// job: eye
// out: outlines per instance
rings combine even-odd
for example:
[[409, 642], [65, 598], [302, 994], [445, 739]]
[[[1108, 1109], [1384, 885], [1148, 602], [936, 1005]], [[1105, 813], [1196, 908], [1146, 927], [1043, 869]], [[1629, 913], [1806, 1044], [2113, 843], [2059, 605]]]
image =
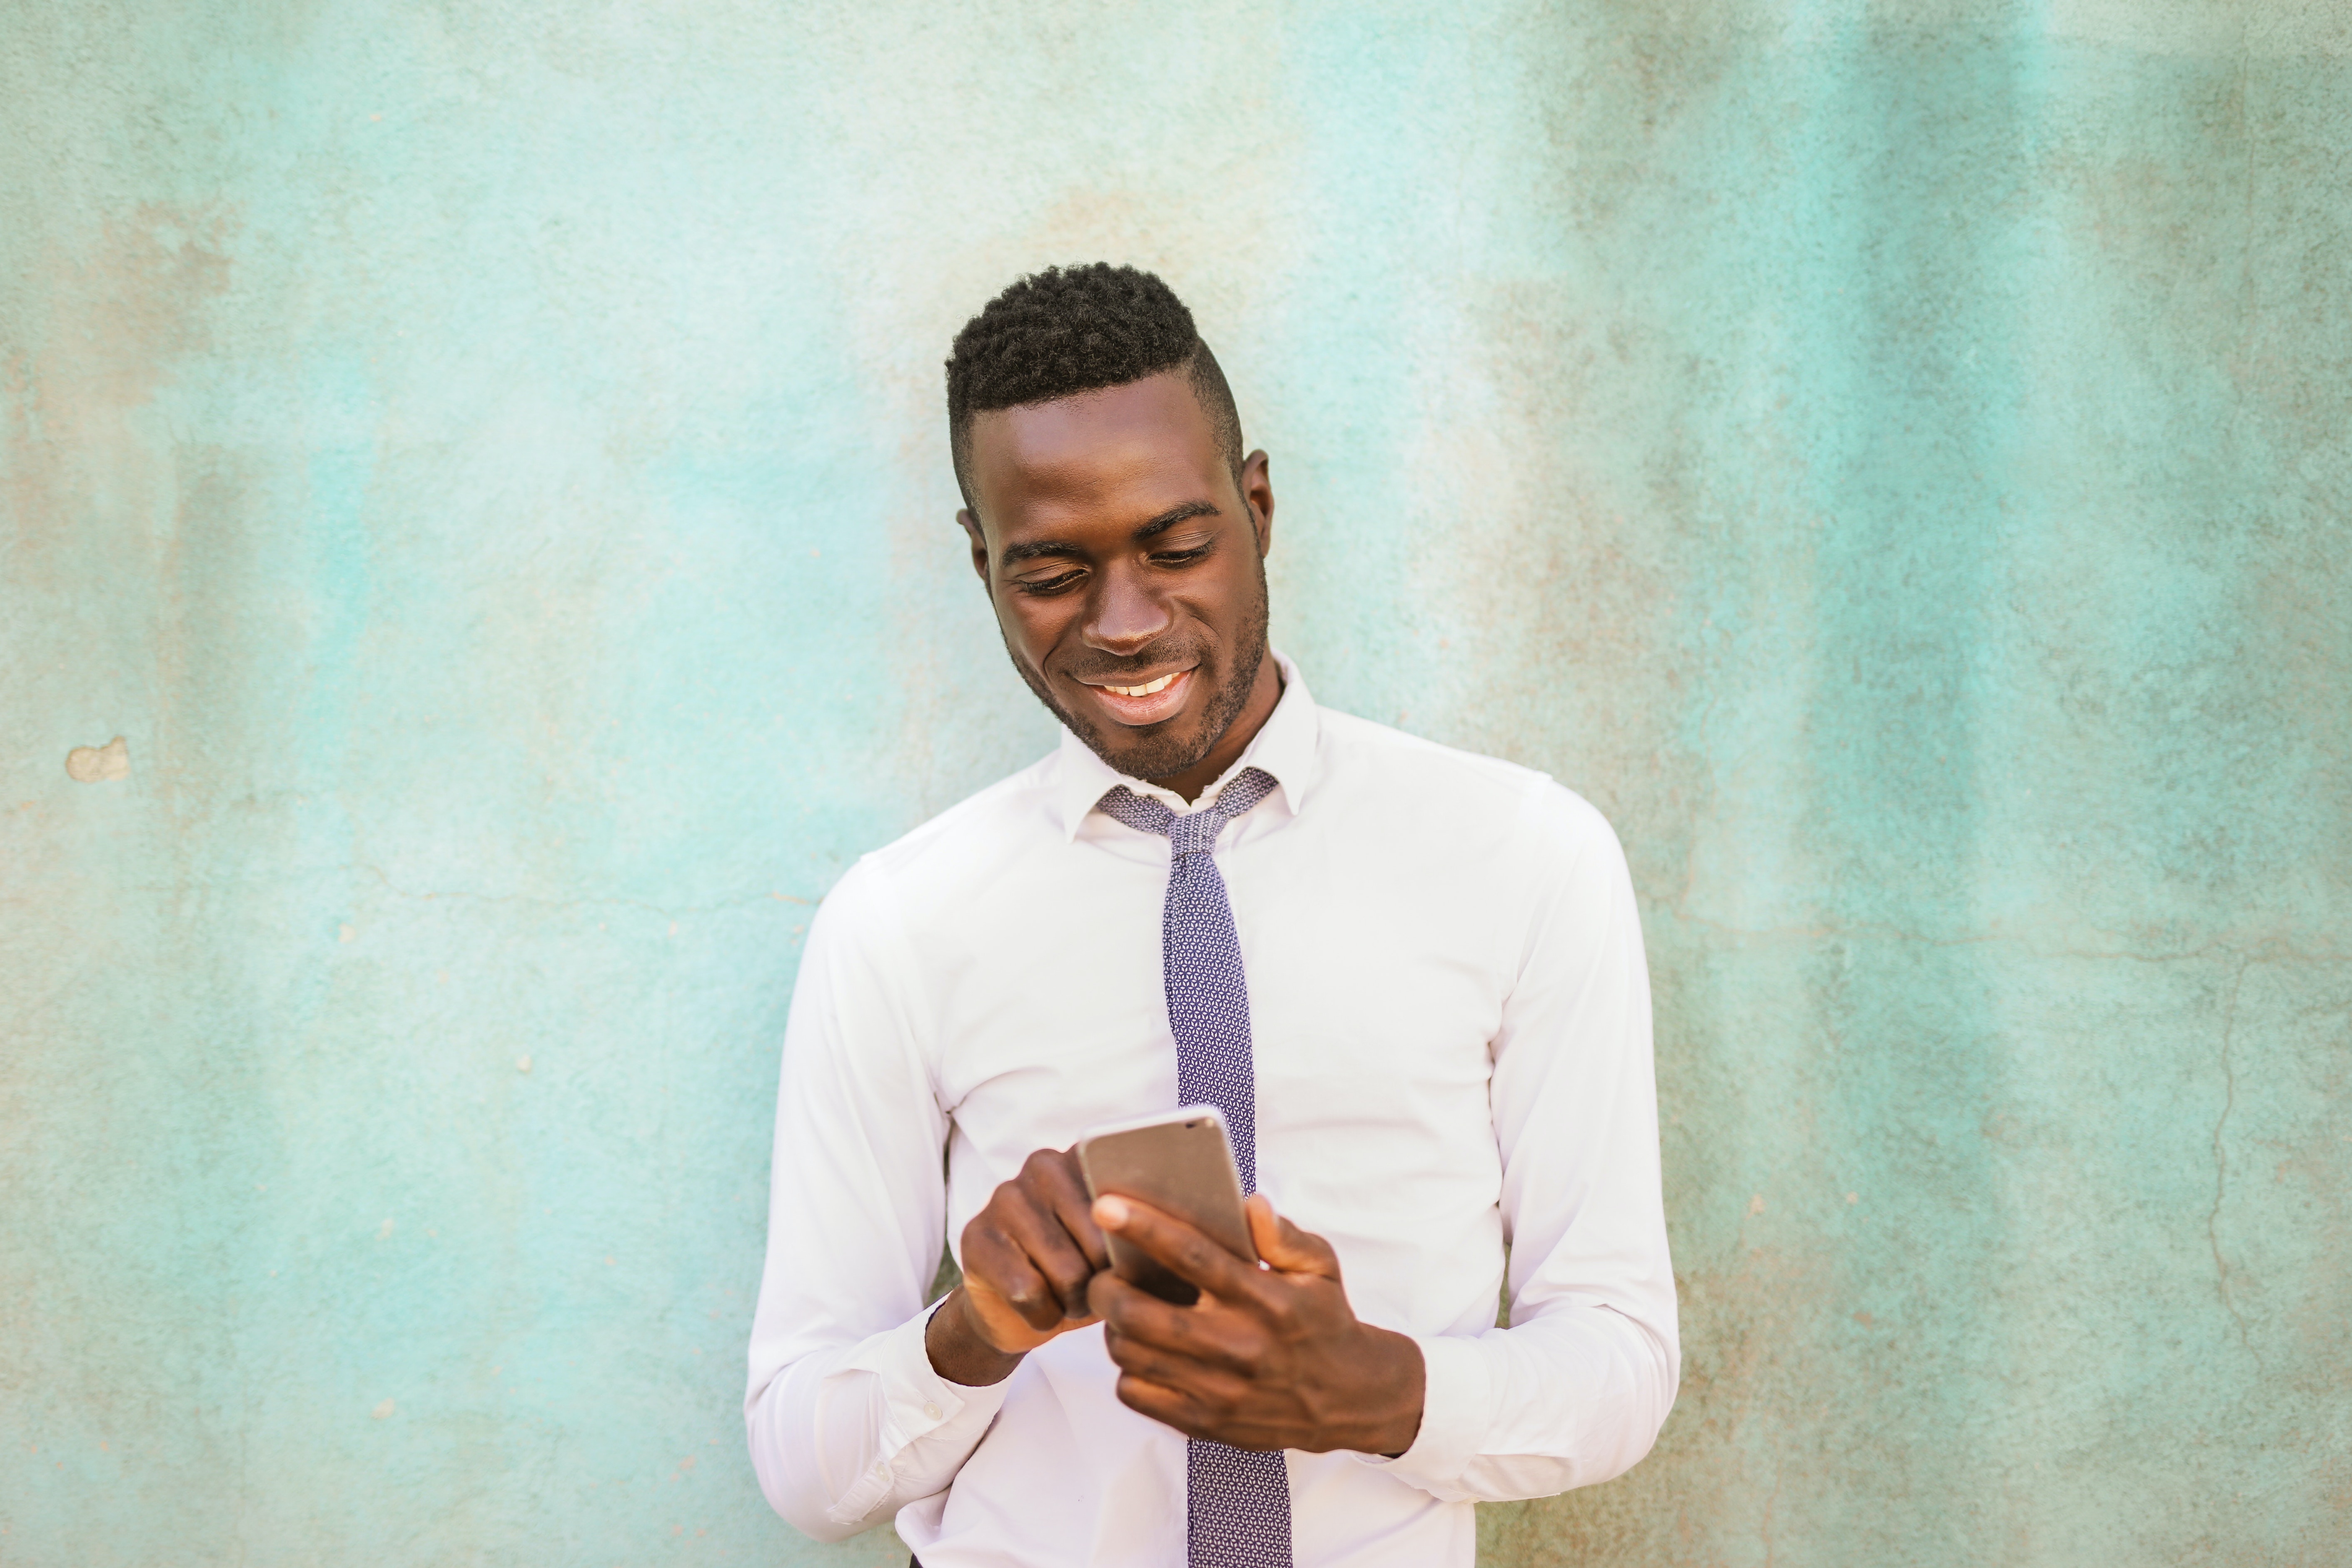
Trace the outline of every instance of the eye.
[[1210, 546], [1204, 544], [1185, 550], [1154, 552], [1152, 560], [1161, 564], [1175, 565], [1186, 564], [1203, 557], [1210, 552]]
[[1082, 571], [1072, 570], [1044, 579], [1019, 579], [1015, 584], [1018, 590], [1026, 595], [1043, 596], [1059, 593], [1079, 580], [1084, 574]]

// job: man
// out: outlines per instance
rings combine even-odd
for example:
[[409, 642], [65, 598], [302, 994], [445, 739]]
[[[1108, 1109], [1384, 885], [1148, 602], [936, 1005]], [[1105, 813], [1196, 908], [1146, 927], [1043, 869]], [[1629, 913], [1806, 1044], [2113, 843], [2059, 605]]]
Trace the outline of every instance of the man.
[[[784, 1042], [767, 1263], [751, 1342], [747, 1420], [754, 1465], [772, 1506], [811, 1536], [836, 1540], [891, 1518], [925, 1568], [1472, 1564], [1475, 1500], [1533, 1497], [1611, 1479], [1646, 1453], [1673, 1400], [1679, 1371], [1675, 1296], [1659, 1194], [1648, 989], [1635, 905], [1618, 842], [1594, 809], [1546, 777], [1316, 707], [1297, 668], [1268, 649], [1265, 569], [1275, 509], [1265, 453], [1244, 453], [1232, 395], [1186, 309], [1157, 277], [1100, 265], [1045, 272], [1012, 286], [960, 332], [948, 368], [950, 429], [968, 544], [1017, 672], [1066, 727], [1059, 751], [859, 862], [829, 894], [810, 934]], [[1087, 1200], [1069, 1147], [1095, 1125], [1210, 1100], [1233, 1128], [1262, 1268], [1139, 1202]], [[1109, 1227], [1202, 1289], [1194, 1307], [1171, 1307], [1106, 1269]], [[943, 1236], [957, 1237], [962, 1284], [925, 1307]], [[1495, 1323], [1507, 1262], [1508, 1329]]]

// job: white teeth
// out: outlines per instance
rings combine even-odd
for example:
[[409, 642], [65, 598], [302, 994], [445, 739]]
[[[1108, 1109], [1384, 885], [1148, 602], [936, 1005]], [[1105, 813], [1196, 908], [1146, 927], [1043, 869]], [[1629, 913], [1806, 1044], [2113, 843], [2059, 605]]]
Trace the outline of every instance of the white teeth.
[[1134, 687], [1104, 686], [1103, 689], [1115, 694], [1130, 697], [1138, 697], [1155, 694], [1166, 689], [1180, 672], [1174, 672], [1147, 684]]

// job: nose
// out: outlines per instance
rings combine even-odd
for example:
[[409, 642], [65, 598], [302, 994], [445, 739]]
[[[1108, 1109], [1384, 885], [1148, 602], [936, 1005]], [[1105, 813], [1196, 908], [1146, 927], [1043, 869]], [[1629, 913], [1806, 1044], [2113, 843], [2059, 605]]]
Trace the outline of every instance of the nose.
[[1134, 566], [1123, 563], [1111, 565], [1098, 574], [1083, 634], [1088, 647], [1126, 657], [1139, 653], [1172, 626], [1173, 616], [1165, 602], [1150, 589]]

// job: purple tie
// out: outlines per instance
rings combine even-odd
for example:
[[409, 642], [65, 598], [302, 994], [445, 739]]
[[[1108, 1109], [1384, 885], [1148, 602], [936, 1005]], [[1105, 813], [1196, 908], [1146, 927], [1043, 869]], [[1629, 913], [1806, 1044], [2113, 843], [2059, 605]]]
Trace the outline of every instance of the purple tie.
[[[1210, 805], [1183, 816], [1118, 785], [1099, 801], [1101, 810], [1129, 827], [1171, 839], [1171, 869], [1163, 907], [1163, 978], [1170, 1025], [1176, 1042], [1180, 1105], [1214, 1103], [1226, 1120], [1244, 1191], [1255, 1191], [1254, 1064], [1245, 976], [1226, 889], [1213, 859], [1214, 842], [1226, 824], [1244, 815], [1276, 787], [1275, 778], [1252, 767], [1231, 781]], [[1188, 1443], [1188, 1559], [1191, 1568], [1292, 1568], [1291, 1511], [1284, 1453], [1244, 1450], [1196, 1438]]]

